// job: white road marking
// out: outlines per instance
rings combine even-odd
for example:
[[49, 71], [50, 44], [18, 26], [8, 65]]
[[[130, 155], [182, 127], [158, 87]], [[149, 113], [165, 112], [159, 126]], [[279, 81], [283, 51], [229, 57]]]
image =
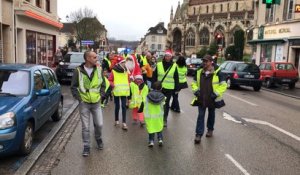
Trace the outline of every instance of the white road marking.
[[230, 121], [234, 121], [233, 122], [241, 124], [242, 122], [237, 120], [227, 113], [225, 112], [223, 112], [223, 116], [225, 120], [226, 119]]
[[285, 130], [274, 125], [265, 121], [257, 120], [254, 119], [242, 118], [246, 121], [252, 123], [266, 125], [279, 131], [293, 138], [298, 141], [300, 141], [300, 137], [297, 136], [287, 131], [285, 131]]
[[255, 104], [243, 99], [233, 95], [231, 95], [227, 93], [224, 94], [227, 95], [231, 97], [244, 102], [253, 106], [257, 106], [259, 105]]
[[228, 158], [241, 172], [245, 175], [251, 175], [241, 166], [242, 165], [238, 163], [231, 155], [227, 154], [225, 154], [226, 158]]

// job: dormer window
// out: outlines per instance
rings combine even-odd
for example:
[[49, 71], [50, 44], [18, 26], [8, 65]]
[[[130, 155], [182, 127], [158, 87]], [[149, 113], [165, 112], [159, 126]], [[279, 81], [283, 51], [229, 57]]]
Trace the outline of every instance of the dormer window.
[[157, 32], [157, 33], [162, 34], [163, 32], [163, 30], [162, 29], [158, 29]]

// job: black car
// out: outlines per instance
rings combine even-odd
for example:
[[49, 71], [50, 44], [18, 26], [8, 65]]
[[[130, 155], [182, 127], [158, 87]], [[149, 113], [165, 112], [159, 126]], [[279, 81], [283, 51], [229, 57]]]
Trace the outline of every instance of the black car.
[[200, 68], [202, 64], [202, 62], [201, 58], [187, 58], [186, 61], [188, 72], [187, 70], [187, 75], [191, 75], [191, 76], [195, 75], [195, 74], [199, 67]]
[[62, 61], [59, 62], [59, 64], [56, 69], [56, 74], [59, 81], [60, 82], [71, 82], [73, 76], [73, 72], [75, 68], [83, 63], [84, 61], [83, 54], [85, 53], [79, 52], [68, 52], [64, 57]]
[[259, 67], [255, 64], [235, 61], [226, 61], [220, 65], [221, 71], [226, 77], [227, 86], [228, 88], [232, 88], [240, 86], [240, 85], [249, 86], [253, 87], [254, 91], [258, 91], [261, 89], [262, 83], [262, 78], [261, 76]]

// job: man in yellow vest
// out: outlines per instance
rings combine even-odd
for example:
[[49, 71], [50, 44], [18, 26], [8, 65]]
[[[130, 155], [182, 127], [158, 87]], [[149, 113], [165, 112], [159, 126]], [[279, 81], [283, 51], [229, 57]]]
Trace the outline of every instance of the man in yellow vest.
[[[164, 107], [164, 127], [167, 127], [167, 120], [170, 106], [169, 105], [170, 99], [173, 93], [178, 92], [179, 90], [179, 78], [176, 63], [173, 63], [171, 51], [166, 51], [162, 62], [157, 63], [156, 69], [153, 73], [152, 80], [153, 83], [162, 80], [165, 75], [165, 78], [162, 83], [162, 92], [166, 97], [166, 99]], [[166, 74], [167, 70], [169, 72]]]
[[83, 143], [84, 147], [82, 155], [85, 157], [89, 155], [90, 151], [90, 115], [92, 115], [94, 126], [95, 133], [95, 137], [98, 149], [103, 149], [102, 132], [103, 118], [101, 109], [100, 104], [101, 94], [105, 94], [105, 84], [101, 70], [101, 69], [97, 64], [97, 54], [92, 51], [86, 51], [84, 54], [85, 63], [83, 63], [78, 67], [74, 71], [71, 86], [71, 91], [74, 98], [79, 101], [79, 108], [82, 126], [82, 135]]
[[129, 70], [127, 70], [126, 65], [125, 66], [126, 62], [122, 57], [119, 57], [119, 62], [113, 67], [112, 72], [109, 78], [110, 83], [113, 88], [113, 92], [115, 107], [115, 126], [119, 126], [119, 115], [120, 105], [120, 101], [121, 99], [122, 115], [122, 129], [126, 131], [128, 129], [126, 123], [126, 106], [127, 98], [130, 94], [129, 77]]
[[208, 108], [207, 129], [206, 137], [212, 137], [214, 128], [215, 118], [215, 103], [222, 100], [223, 94], [226, 90], [227, 86], [225, 78], [221, 72], [219, 67], [215, 64], [213, 64], [213, 59], [210, 55], [206, 55], [202, 60], [203, 68], [201, 68], [195, 73], [194, 81], [191, 86], [195, 96], [196, 96], [198, 104], [198, 116], [196, 128], [195, 144], [199, 144], [202, 136], [204, 132], [204, 121], [206, 108]]

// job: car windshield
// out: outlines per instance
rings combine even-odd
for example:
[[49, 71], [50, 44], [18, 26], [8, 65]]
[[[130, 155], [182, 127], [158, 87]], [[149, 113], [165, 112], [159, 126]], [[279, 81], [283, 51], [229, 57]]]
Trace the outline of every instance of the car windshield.
[[237, 67], [237, 71], [240, 72], [258, 72], [260, 71], [258, 66], [257, 66], [253, 64], [240, 63], [242, 64], [238, 64]]
[[83, 63], [84, 61], [83, 54], [67, 54], [64, 58], [64, 62], [75, 63]]
[[191, 59], [191, 64], [201, 64], [202, 62], [202, 60], [198, 58], [194, 59]]
[[29, 77], [29, 73], [28, 71], [12, 70], [0, 70], [0, 95], [9, 95], [18, 96], [27, 95], [29, 92], [29, 87], [30, 83]]
[[275, 66], [277, 70], [294, 70], [294, 68], [292, 64], [286, 64], [280, 63], [282, 64], [276, 64], [276, 66]]

